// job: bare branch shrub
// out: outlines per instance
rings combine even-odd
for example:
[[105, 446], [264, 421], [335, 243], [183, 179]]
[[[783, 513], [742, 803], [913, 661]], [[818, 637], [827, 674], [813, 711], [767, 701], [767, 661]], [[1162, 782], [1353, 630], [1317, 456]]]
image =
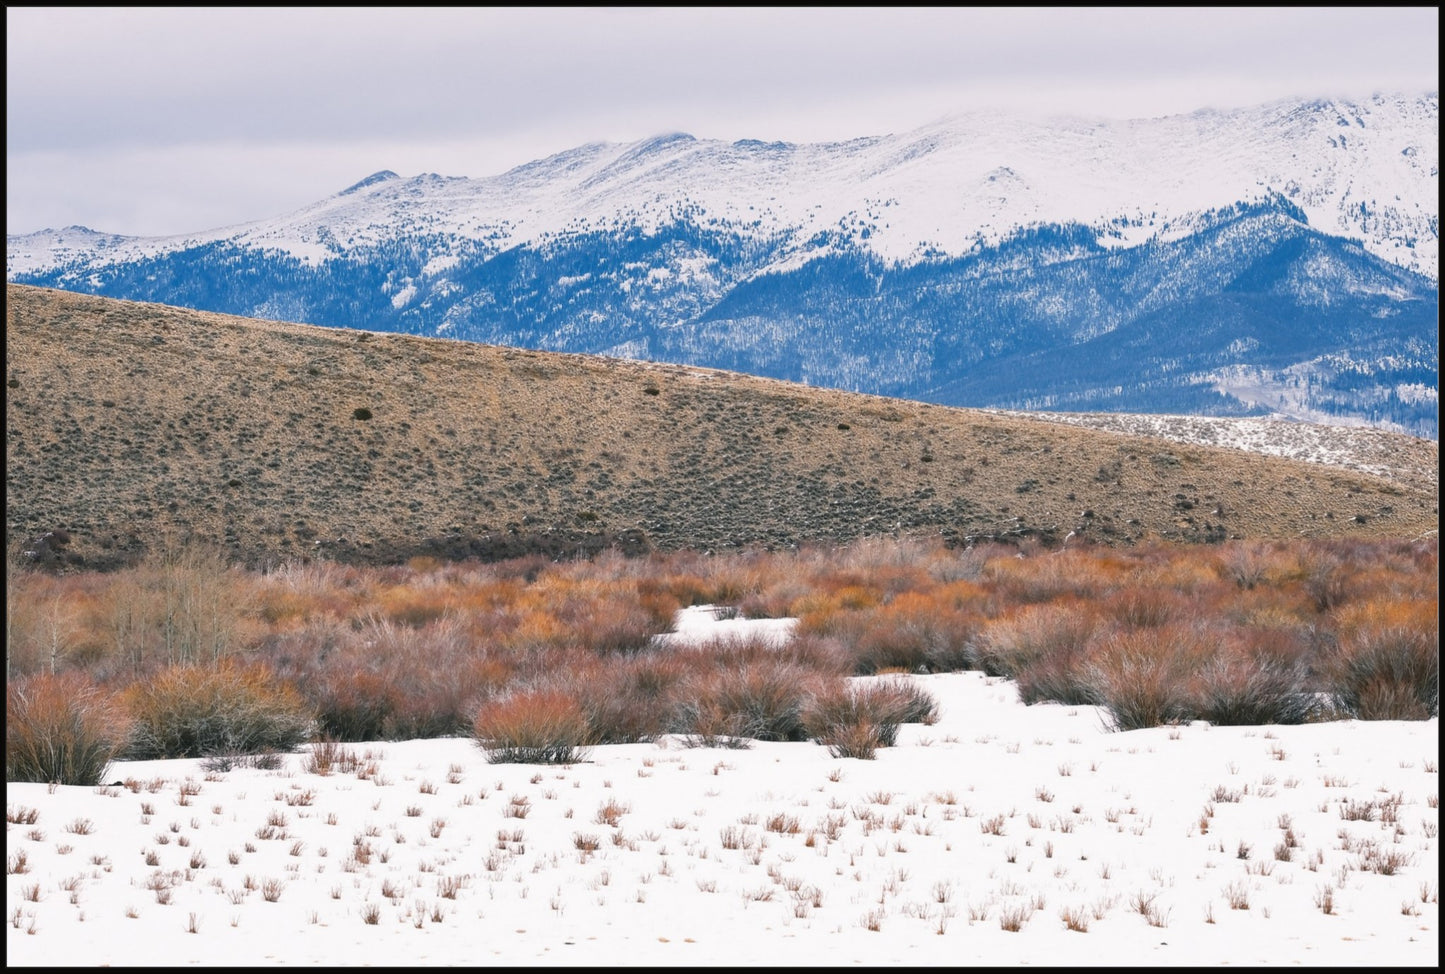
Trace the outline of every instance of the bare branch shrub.
[[1172, 634], [1155, 630], [1137, 630], [1110, 635], [1104, 642], [1088, 670], [1088, 678], [1107, 713], [1114, 730], [1123, 731], [1164, 725], [1183, 719], [1187, 713]]
[[131, 685], [122, 696], [136, 724], [127, 756], [136, 759], [245, 755], [293, 751], [312, 734], [314, 723], [310, 709], [295, 689], [277, 678], [269, 667], [259, 663], [243, 665], [224, 658], [214, 665], [183, 665], [168, 667], [148, 679]]
[[1299, 652], [1273, 652], [1270, 645], [1281, 636], [1277, 633], [1246, 632], [1235, 634], [1235, 638], [1223, 640], [1217, 655], [1207, 660], [1191, 675], [1187, 689], [1189, 710], [1192, 716], [1220, 725], [1298, 724], [1309, 720], [1317, 710], [1314, 694], [1308, 690], [1308, 671]]
[[937, 705], [930, 695], [905, 678], [855, 683], [832, 682], [822, 687], [810, 701], [804, 714], [804, 723], [810, 737], [827, 747], [831, 756], [873, 759], [877, 748], [895, 745], [900, 724], [911, 722], [932, 722], [937, 719]]
[[121, 704], [79, 673], [39, 674], [12, 682], [7, 687], [5, 760], [7, 781], [38, 782], [93, 786], [101, 783], [113, 759], [119, 756], [129, 742], [132, 721]]
[[473, 726], [474, 737], [492, 763], [522, 763], [569, 764], [584, 760], [590, 743], [587, 716], [581, 705], [571, 696], [556, 690], [519, 691], [483, 704], [477, 713]]
[[1093, 614], [1071, 599], [1050, 604], [1026, 606], [1014, 613], [986, 624], [972, 648], [974, 665], [990, 675], [1030, 680], [1032, 698], [1025, 702], [1068, 697], [1065, 703], [1098, 703], [1089, 698], [1090, 688], [1074, 675], [1095, 628]]
[[1439, 716], [1439, 666], [1438, 601], [1413, 600], [1405, 602], [1367, 604], [1342, 618], [1340, 639], [1334, 651], [1327, 655], [1323, 667], [1328, 695], [1335, 706], [1344, 713], [1362, 720], [1421, 720]]
[[[816, 684], [823, 678], [813, 670], [778, 654], [777, 648], [763, 640], [721, 640], [687, 654], [690, 663], [703, 664], [683, 682], [679, 696], [677, 733], [709, 733], [720, 729], [724, 734], [764, 741], [800, 741], [808, 739], [802, 714]], [[699, 718], [720, 718], [727, 728], [700, 729], [688, 723]]]

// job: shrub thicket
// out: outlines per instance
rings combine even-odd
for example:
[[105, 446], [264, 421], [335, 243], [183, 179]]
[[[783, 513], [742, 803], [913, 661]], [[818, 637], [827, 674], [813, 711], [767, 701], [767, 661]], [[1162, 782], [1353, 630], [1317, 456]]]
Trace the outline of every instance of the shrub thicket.
[[388, 730], [394, 723], [391, 717], [397, 708], [396, 687], [384, 674], [363, 669], [332, 667], [311, 682], [313, 702], [320, 734], [338, 741], [372, 741], [386, 739]]
[[685, 674], [677, 659], [663, 653], [651, 651], [635, 658], [608, 659], [591, 669], [583, 670], [573, 681], [579, 698], [587, 709], [592, 739], [597, 743], [629, 743], [651, 741], [668, 732], [675, 726], [678, 696]]
[[1311, 719], [1320, 711], [1316, 695], [1310, 689], [1304, 648], [1297, 634], [1282, 628], [1246, 627], [1229, 633], [1217, 642], [1214, 652], [1197, 667], [1187, 681], [1185, 691], [1189, 716], [1221, 725], [1299, 724]]
[[1106, 638], [1088, 666], [1087, 680], [1094, 689], [1113, 729], [1120, 731], [1133, 730], [1180, 722], [1188, 717], [1187, 701], [1181, 680], [1181, 669], [1178, 655], [1150, 629], [1113, 633]]
[[245, 665], [224, 659], [212, 665], [185, 664], [169, 667], [129, 687], [122, 697], [135, 725], [127, 757], [137, 759], [226, 756], [293, 751], [309, 738], [314, 728], [313, 712], [295, 689], [278, 679], [269, 667], [260, 663]]
[[882, 604], [840, 614], [828, 628], [852, 654], [854, 673], [868, 675], [890, 670], [913, 672], [939, 672], [965, 669], [968, 659], [968, 647], [981, 624], [977, 616], [952, 604], [950, 599], [931, 592], [904, 592]]
[[590, 745], [587, 715], [581, 704], [573, 697], [559, 690], [544, 689], [518, 692], [484, 703], [479, 709], [473, 724], [474, 738], [492, 763], [570, 764], [584, 760]]
[[[315, 715], [319, 731], [342, 742], [472, 734], [481, 705], [523, 692], [557, 691], [573, 699], [586, 719], [586, 744], [644, 741], [675, 732], [698, 744], [809, 738], [803, 718], [810, 700], [842, 676], [974, 669], [1015, 680], [1022, 700], [1101, 705], [1120, 729], [1201, 717], [1216, 723], [1288, 723], [1336, 714], [1364, 719], [1418, 719], [1438, 714], [1438, 546], [1434, 541], [1242, 543], [1208, 550], [1160, 545], [1123, 549], [978, 548], [962, 552], [919, 540], [876, 539], [864, 545], [771, 552], [613, 554], [558, 562], [535, 556], [490, 563], [418, 557], [390, 568], [354, 568], [322, 561], [244, 574], [217, 557], [166, 544], [138, 566], [114, 572], [7, 572], [7, 660], [11, 679], [43, 671], [82, 674], [94, 685], [134, 681], [123, 702], [136, 710], [138, 743], [125, 753], [155, 755], [287, 746]], [[654, 641], [682, 605], [725, 604], [742, 616], [797, 617], [791, 639], [726, 640], [695, 647]], [[242, 658], [272, 668], [264, 679], [237, 677]]]
[[1339, 711], [1362, 720], [1420, 720], [1438, 716], [1439, 674], [1438, 601], [1367, 605], [1344, 618], [1341, 637], [1322, 665], [1330, 699]]
[[94, 786], [101, 783], [110, 765], [128, 743], [131, 720], [111, 694], [92, 684], [84, 675], [74, 672], [55, 675], [44, 673], [19, 679], [7, 685], [6, 730], [6, 780]]
[[982, 628], [977, 638], [970, 643], [970, 659], [974, 667], [990, 675], [1015, 679], [1046, 661], [1056, 667], [1077, 655], [1090, 639], [1097, 624], [1088, 605], [1071, 598], [1055, 604], [1029, 605], [1012, 614], [994, 620]]
[[521, 686], [530, 691], [546, 690], [560, 693], [576, 701], [586, 718], [590, 744], [634, 743], [651, 741], [673, 729], [678, 689], [684, 668], [676, 658], [653, 650], [637, 656], [609, 656], [601, 658], [584, 648], [549, 651], [528, 661], [527, 674]]
[[1206, 720], [1217, 725], [1299, 724], [1308, 721], [1318, 710], [1314, 695], [1306, 690], [1303, 670], [1287, 663], [1227, 653], [1207, 662], [1187, 684], [1185, 708], [1191, 717]]
[[[453, 736], [468, 734], [479, 701], [497, 694], [515, 677], [515, 661], [487, 646], [468, 623], [454, 616], [432, 620], [414, 628], [391, 619], [374, 617], [356, 625], [349, 639], [338, 640], [339, 647], [322, 654], [297, 653], [307, 662], [298, 681], [316, 712], [320, 732], [343, 741], [392, 740]], [[286, 644], [301, 650], [297, 645], [313, 635], [304, 629]]]
[[[773, 742], [806, 740], [808, 735], [803, 720], [803, 712], [824, 676], [787, 659], [764, 659], [747, 662], [730, 662], [689, 675], [679, 692], [678, 723], [674, 730], [685, 735], [714, 733]], [[689, 722], [704, 720], [711, 726], [703, 727]]]
[[937, 705], [932, 696], [907, 679], [891, 679], [851, 683], [838, 680], [822, 686], [810, 700], [803, 717], [806, 730], [810, 737], [827, 748], [832, 757], [875, 758], [876, 748], [894, 746], [901, 725], [905, 723], [934, 723], [937, 719]]

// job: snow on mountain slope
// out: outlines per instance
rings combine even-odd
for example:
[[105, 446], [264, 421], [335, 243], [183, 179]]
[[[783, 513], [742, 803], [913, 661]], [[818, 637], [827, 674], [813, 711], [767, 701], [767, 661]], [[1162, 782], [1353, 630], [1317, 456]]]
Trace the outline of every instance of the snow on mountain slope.
[[911, 263], [926, 256], [958, 256], [1037, 223], [1079, 223], [1096, 228], [1119, 246], [1186, 235], [1210, 210], [1279, 193], [1303, 211], [1318, 231], [1359, 239], [1369, 252], [1438, 280], [1438, 93], [1415, 97], [1378, 95], [1355, 101], [1282, 101], [1249, 109], [1123, 121], [1075, 118], [1030, 119], [985, 112], [958, 115], [903, 134], [811, 145], [710, 141], [674, 133], [629, 144], [591, 143], [488, 177], [399, 176], [385, 171], [287, 216], [179, 237], [130, 239], [73, 228], [7, 238], [7, 276], [38, 271], [88, 256], [94, 266], [221, 240], [288, 253], [313, 263], [360, 246], [423, 233], [482, 243], [493, 252], [573, 233], [633, 225], [647, 229], [682, 218], [785, 241], [780, 262], [808, 259], [832, 246], [824, 234], [866, 247], [890, 263]]
[[1349, 469], [1427, 489], [1438, 489], [1438, 442], [1365, 426], [1296, 422], [1285, 419], [1113, 413], [1071, 413], [986, 410], [1002, 414], [1063, 423], [1130, 435], [1156, 437], [1181, 443], [1230, 448]]

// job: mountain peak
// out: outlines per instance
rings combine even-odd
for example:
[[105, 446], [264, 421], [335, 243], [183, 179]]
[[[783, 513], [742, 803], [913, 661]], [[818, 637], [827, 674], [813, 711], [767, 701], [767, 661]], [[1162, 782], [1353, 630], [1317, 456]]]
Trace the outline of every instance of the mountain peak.
[[337, 196], [346, 196], [365, 188], [376, 184], [400, 178], [397, 173], [390, 170], [383, 170], [372, 174], [358, 182], [339, 192]]
[[781, 141], [766, 142], [758, 139], [742, 139], [732, 142], [733, 148], [751, 151], [782, 151], [794, 148], [792, 143]]

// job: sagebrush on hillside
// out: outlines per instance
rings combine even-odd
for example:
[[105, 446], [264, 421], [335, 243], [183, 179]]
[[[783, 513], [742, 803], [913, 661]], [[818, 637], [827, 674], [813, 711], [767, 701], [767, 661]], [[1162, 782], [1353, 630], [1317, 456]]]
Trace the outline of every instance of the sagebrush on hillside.
[[1395, 435], [1393, 455], [1433, 475], [1384, 479], [1357, 470], [1027, 418], [839, 392], [719, 371], [269, 322], [9, 284], [6, 327], [7, 538], [56, 565], [103, 567], [135, 563], [166, 534], [205, 542], [254, 567], [307, 558], [388, 565], [415, 556], [500, 560], [537, 553], [548, 559], [596, 553], [831, 544], [920, 529], [959, 547], [988, 541], [1129, 544], [1153, 540], [1213, 543], [1231, 539], [1418, 537], [1438, 527], [1437, 443]]

